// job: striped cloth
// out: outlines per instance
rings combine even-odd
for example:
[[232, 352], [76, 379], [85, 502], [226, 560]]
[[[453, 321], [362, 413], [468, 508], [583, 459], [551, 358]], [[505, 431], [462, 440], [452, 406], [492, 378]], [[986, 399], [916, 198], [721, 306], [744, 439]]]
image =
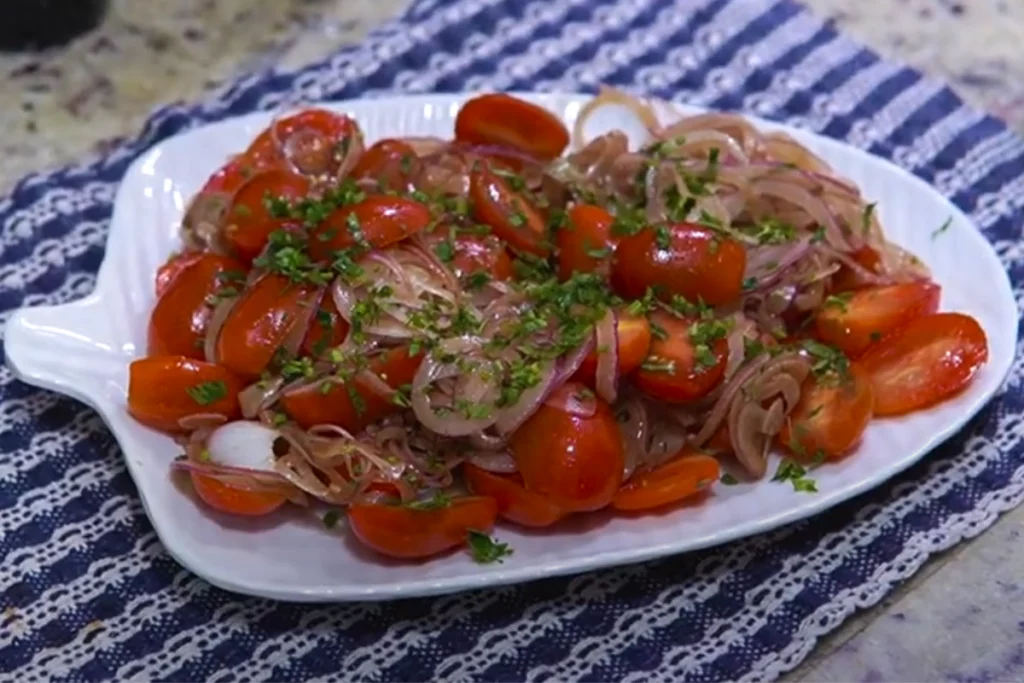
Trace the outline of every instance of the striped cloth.
[[[821, 637], [857, 609], [872, 605], [935, 553], [981, 531], [1022, 498], [1022, 368], [1019, 359], [1003, 392], [961, 435], [891, 484], [815, 519], [719, 549], [624, 568], [488, 591], [387, 604], [297, 606], [227, 594], [182, 570], [164, 551], [144, 514], [115, 442], [96, 415], [76, 402], [14, 382], [6, 369], [0, 370], [0, 679], [358, 680], [567, 680], [772, 679], [797, 665]], [[1024, 144], [997, 121], [967, 107], [943, 85], [881, 59], [786, 0], [422, 0], [361, 44], [296, 74], [258, 73], [234, 83], [201, 105], [168, 107], [154, 114], [139, 137], [90, 162], [24, 179], [0, 206], [0, 310], [5, 318], [17, 306], [68, 301], [90, 292], [101, 260], [115, 186], [131, 161], [153, 143], [202, 122], [300, 100], [363, 97], [372, 94], [476, 89], [593, 90], [600, 82], [691, 103], [776, 117], [885, 156], [931, 182], [969, 213], [995, 244], [1020, 294], [1024, 255], [1018, 236], [1024, 192]]]

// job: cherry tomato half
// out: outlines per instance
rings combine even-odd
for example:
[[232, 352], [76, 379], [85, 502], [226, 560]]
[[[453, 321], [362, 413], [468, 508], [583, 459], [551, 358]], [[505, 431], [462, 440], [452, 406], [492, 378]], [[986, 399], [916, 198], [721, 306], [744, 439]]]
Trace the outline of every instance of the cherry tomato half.
[[250, 285], [240, 297], [223, 323], [216, 344], [217, 361], [245, 379], [254, 380], [267, 368], [276, 352], [298, 325], [309, 319], [309, 308], [315, 305], [315, 291], [306, 286], [294, 283], [285, 277], [274, 273], [267, 273]]
[[493, 93], [476, 97], [466, 102], [458, 113], [455, 124], [455, 134], [456, 140], [472, 144], [508, 146], [526, 153], [542, 161], [550, 161], [558, 157], [569, 143], [569, 132], [558, 118], [544, 108], [503, 93]]
[[[646, 358], [650, 349], [652, 337], [650, 323], [645, 315], [629, 315], [624, 312], [619, 312], [617, 331], [618, 368], [620, 376], [626, 376], [638, 368]], [[575, 374], [574, 379], [592, 386], [596, 375], [598, 353], [596, 348], [586, 356]]]
[[680, 295], [694, 302], [701, 300], [713, 306], [733, 304], [738, 298], [741, 292], [746, 262], [746, 252], [743, 246], [735, 240], [721, 236], [711, 229], [697, 224], [682, 223], [656, 228], [647, 228], [620, 240], [616, 253], [612, 274], [612, 284], [622, 296], [635, 299], [643, 296], [649, 287], [657, 287], [658, 295], [668, 300], [674, 295]]
[[287, 500], [282, 494], [265, 491], [250, 491], [230, 486], [211, 476], [192, 472], [190, 474], [193, 487], [199, 498], [208, 506], [219, 511], [233, 515], [254, 517], [267, 515], [279, 509]]
[[[281, 405], [284, 411], [304, 429], [319, 424], [334, 424], [354, 433], [400, 409], [398, 405], [385, 399], [356, 379], [351, 387], [337, 383], [326, 385], [311, 385], [297, 388], [282, 396]], [[392, 348], [369, 361], [368, 369], [376, 374], [391, 388], [395, 389], [412, 382], [422, 360], [422, 355], [410, 356], [407, 347]]]
[[860, 289], [846, 295], [834, 296], [827, 300], [815, 318], [815, 333], [820, 340], [837, 347], [853, 358], [857, 357], [876, 341], [909, 321], [936, 311], [939, 304], [940, 288], [936, 283], [921, 281], [895, 285]]
[[525, 196], [512, 190], [508, 183], [486, 163], [479, 161], [471, 172], [470, 194], [474, 219], [493, 228], [494, 233], [513, 248], [546, 258], [551, 249], [546, 221], [542, 215]]
[[602, 207], [589, 204], [577, 204], [570, 209], [567, 216], [567, 224], [557, 231], [555, 237], [558, 254], [558, 273], [561, 280], [568, 280], [574, 272], [588, 273], [599, 272], [606, 275], [610, 273], [612, 259], [617, 240], [612, 234], [613, 216]]
[[427, 228], [433, 220], [429, 208], [423, 203], [407, 198], [385, 195], [372, 195], [358, 203], [337, 209], [314, 230], [309, 243], [309, 250], [314, 259], [330, 260], [334, 251], [350, 247], [363, 242], [375, 248], [387, 247]]
[[245, 273], [241, 265], [233, 259], [213, 253], [204, 253], [200, 258], [186, 266], [170, 284], [159, 298], [151, 314], [148, 329], [148, 355], [181, 355], [200, 359], [204, 358], [203, 344], [209, 319], [218, 293], [231, 291], [237, 288], [245, 278]]
[[[513, 433], [508, 444], [527, 489], [545, 497], [552, 503], [567, 512], [596, 510], [608, 505], [621, 483], [624, 455], [619, 428], [611, 409], [601, 398], [595, 396], [596, 408], [594, 416], [586, 417], [568, 412], [556, 405], [566, 405], [556, 396], [544, 404]], [[557, 391], [577, 393], [586, 389], [580, 384], [568, 382]]]
[[151, 428], [173, 433], [185, 431], [180, 425], [180, 420], [191, 416], [211, 414], [222, 415], [228, 420], [240, 418], [240, 409], [237, 397], [244, 385], [243, 381], [224, 367], [180, 356], [156, 356], [133, 361], [130, 366], [127, 408], [132, 417]]
[[178, 253], [171, 256], [163, 265], [158, 268], [155, 280], [155, 291], [158, 298], [162, 295], [174, 280], [187, 268], [202, 258], [206, 252], [198, 251], [187, 251]]
[[875, 414], [879, 416], [901, 415], [932, 406], [958, 393], [968, 385], [977, 371], [988, 360], [988, 347], [985, 332], [974, 318], [960, 313], [938, 313], [915, 319], [886, 337], [862, 356], [859, 363], [870, 379], [875, 395]]
[[348, 332], [349, 326], [338, 310], [333, 298], [329, 292], [325, 292], [317, 310], [300, 347], [300, 355], [319, 357], [326, 351], [341, 344], [344, 340]]
[[691, 321], [677, 318], [663, 311], [655, 311], [651, 317], [651, 326], [659, 331], [653, 337], [647, 357], [634, 376], [634, 382], [637, 387], [652, 397], [668, 402], [687, 402], [703, 397], [719, 384], [724, 376], [728, 350], [727, 342], [722, 334], [712, 341], [695, 342], [694, 335], [700, 338], [709, 325], [720, 325], [719, 321]]
[[654, 509], [678, 502], [708, 489], [719, 477], [719, 465], [716, 459], [691, 448], [685, 448], [670, 461], [651, 471], [637, 474], [620, 488], [612, 500], [612, 507], [625, 511], [634, 511]]
[[458, 232], [442, 226], [424, 233], [426, 243], [443, 262], [461, 279], [478, 272], [485, 272], [493, 279], [504, 281], [510, 279], [514, 272], [512, 261], [501, 240], [492, 235], [472, 235]]
[[357, 123], [348, 116], [323, 109], [313, 108], [304, 110], [277, 120], [257, 136], [243, 155], [250, 163], [262, 168], [269, 167], [285, 167], [289, 161], [282, 156], [282, 148], [287, 148], [291, 164], [304, 174], [333, 173], [348, 144], [346, 139], [361, 135]]
[[859, 442], [873, 415], [874, 398], [871, 383], [866, 374], [854, 364], [847, 376], [839, 377], [832, 375], [819, 378], [812, 375], [805, 380], [799, 401], [785, 422], [779, 437], [780, 442], [801, 459], [812, 461], [838, 459], [853, 449]]
[[492, 529], [497, 516], [497, 505], [491, 497], [470, 496], [456, 499], [444, 506], [425, 509], [396, 505], [357, 503], [350, 506], [348, 512], [349, 525], [356, 537], [370, 548], [386, 556], [403, 559], [415, 559], [433, 556], [464, 544], [471, 529], [486, 533]]
[[522, 526], [537, 528], [550, 526], [565, 515], [562, 511], [545, 497], [535, 492], [527, 490], [518, 476], [494, 474], [468, 463], [463, 466], [463, 472], [470, 490], [475, 494], [492, 498], [497, 502], [499, 516]]
[[397, 190], [402, 191], [413, 190], [412, 179], [418, 175], [421, 164], [412, 147], [404, 141], [393, 139], [384, 139], [374, 144], [364, 152], [350, 172], [350, 177], [357, 179], [367, 179], [376, 181], [379, 187], [384, 190]]
[[266, 198], [282, 198], [292, 201], [301, 200], [309, 194], [311, 185], [306, 177], [281, 169], [275, 169], [260, 173], [244, 184], [236, 194], [226, 214], [226, 225], [223, 233], [226, 240], [237, 256], [247, 263], [251, 263], [264, 248], [271, 233], [285, 224], [285, 219], [272, 216], [265, 202]]

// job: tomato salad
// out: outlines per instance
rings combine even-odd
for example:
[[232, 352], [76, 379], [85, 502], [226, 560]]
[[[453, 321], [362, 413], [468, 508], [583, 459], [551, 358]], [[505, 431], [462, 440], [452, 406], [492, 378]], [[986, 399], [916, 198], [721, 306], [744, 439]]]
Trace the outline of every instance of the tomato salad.
[[[131, 364], [128, 410], [140, 423], [175, 435], [186, 451], [173, 466], [190, 477], [199, 500], [225, 514], [270, 515], [286, 504], [329, 506], [328, 526], [344, 516], [354, 537], [385, 556], [422, 559], [466, 545], [481, 562], [498, 559], [510, 550], [489, 537], [497, 520], [539, 529], [571, 516], [607, 509], [631, 515], [701, 500], [715, 484], [771, 477], [812, 493], [814, 467], [854, 454], [869, 421], [926, 409], [961, 392], [988, 358], [985, 333], [971, 316], [938, 311], [941, 290], [918, 260], [885, 239], [873, 205], [823, 161], [787, 135], [761, 133], [739, 115], [703, 114], [661, 126], [644, 104], [607, 88], [584, 109], [571, 133], [553, 113], [503, 93], [469, 99], [457, 116], [454, 138], [388, 138], [367, 146], [357, 122], [343, 113], [314, 108], [279, 118], [211, 177], [191, 203], [182, 224], [185, 248], [155, 274], [158, 299], [149, 321], [149, 355]], [[583, 122], [608, 102], [627, 105], [647, 126], [651, 140], [635, 150], [619, 130], [584, 141]], [[769, 473], [767, 454], [775, 447], [786, 453], [778, 472]]]

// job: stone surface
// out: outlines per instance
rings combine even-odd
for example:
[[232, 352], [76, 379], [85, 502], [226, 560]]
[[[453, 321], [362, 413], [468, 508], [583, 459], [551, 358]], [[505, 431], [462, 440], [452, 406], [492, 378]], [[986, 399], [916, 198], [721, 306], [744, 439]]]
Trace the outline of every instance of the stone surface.
[[[103, 25], [68, 46], [36, 54], [0, 55], [0, 155], [0, 195], [25, 173], [46, 170], [91, 153], [123, 136], [135, 133], [153, 108], [173, 101], [194, 99], [210, 88], [248, 70], [267, 67], [294, 68], [362, 38], [370, 28], [400, 11], [406, 0], [180, 0], [156, 4], [134, 0], [113, 0]], [[1024, 680], [1024, 617], [1020, 609], [1024, 556], [1019, 536], [1024, 526], [1024, 509], [1016, 510], [983, 535], [932, 560], [916, 576], [874, 608], [853, 617], [838, 632], [823, 640], [809, 659], [788, 679], [814, 681], [891, 680]], [[903, 60], [950, 83], [963, 97], [1024, 129], [1024, 4], [1014, 0], [879, 0], [855, 3], [848, 0], [805, 0], [812, 9], [887, 56]]]

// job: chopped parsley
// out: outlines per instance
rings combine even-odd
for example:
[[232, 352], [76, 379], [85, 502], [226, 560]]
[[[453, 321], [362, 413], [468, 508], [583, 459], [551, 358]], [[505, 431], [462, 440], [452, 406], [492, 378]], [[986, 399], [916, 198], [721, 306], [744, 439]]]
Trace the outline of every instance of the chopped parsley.
[[191, 398], [198, 404], [202, 406], [207, 406], [227, 396], [228, 392], [225, 382], [221, 380], [216, 380], [201, 383], [185, 390]]
[[806, 468], [794, 461], [787, 459], [783, 459], [771, 481], [783, 482], [788, 481], [792, 484], [794, 491], [812, 493], [817, 492], [817, 486], [815, 480], [806, 476], [807, 472]]
[[443, 263], [449, 263], [455, 259], [455, 249], [451, 241], [445, 240], [435, 245], [434, 252]]
[[333, 529], [337, 524], [340, 518], [340, 512], [336, 509], [330, 509], [323, 514], [322, 522], [326, 529]]
[[870, 203], [865, 206], [861, 219], [862, 234], [866, 235], [869, 233], [872, 223], [874, 213], [878, 203]]
[[825, 300], [824, 307], [829, 308], [836, 308], [845, 313], [848, 309], [848, 304], [853, 296], [853, 292], [843, 292], [838, 294], [828, 296]]
[[485, 271], [481, 270], [472, 273], [466, 277], [465, 285], [470, 291], [482, 289], [491, 279], [491, 275]]
[[512, 554], [513, 550], [505, 543], [498, 542], [486, 533], [470, 529], [467, 535], [467, 542], [471, 555], [476, 562], [483, 564], [502, 562], [504, 558]]
[[436, 491], [431, 498], [416, 500], [405, 504], [405, 507], [417, 510], [431, 510], [435, 509], [446, 508], [451, 505], [452, 499], [449, 495], [442, 491]]
[[849, 378], [850, 367], [848, 358], [842, 351], [834, 347], [812, 340], [805, 340], [802, 345], [802, 349], [809, 355], [812, 361], [812, 371], [820, 382], [834, 382], [838, 380], [845, 380]]
[[791, 224], [779, 220], [775, 218], [767, 218], [744, 230], [744, 232], [754, 238], [759, 244], [764, 245], [770, 244], [773, 245], [783, 244], [792, 241], [796, 236], [796, 228]]
[[952, 216], [949, 216], [946, 220], [940, 227], [933, 231], [931, 236], [933, 240], [940, 236], [948, 230], [952, 223]]
[[738, 478], [727, 472], [722, 475], [720, 479], [720, 483], [728, 486], [735, 485], [739, 483]]
[[642, 371], [669, 374], [675, 375], [676, 367], [675, 361], [666, 359], [656, 355], [649, 355], [641, 364]]

